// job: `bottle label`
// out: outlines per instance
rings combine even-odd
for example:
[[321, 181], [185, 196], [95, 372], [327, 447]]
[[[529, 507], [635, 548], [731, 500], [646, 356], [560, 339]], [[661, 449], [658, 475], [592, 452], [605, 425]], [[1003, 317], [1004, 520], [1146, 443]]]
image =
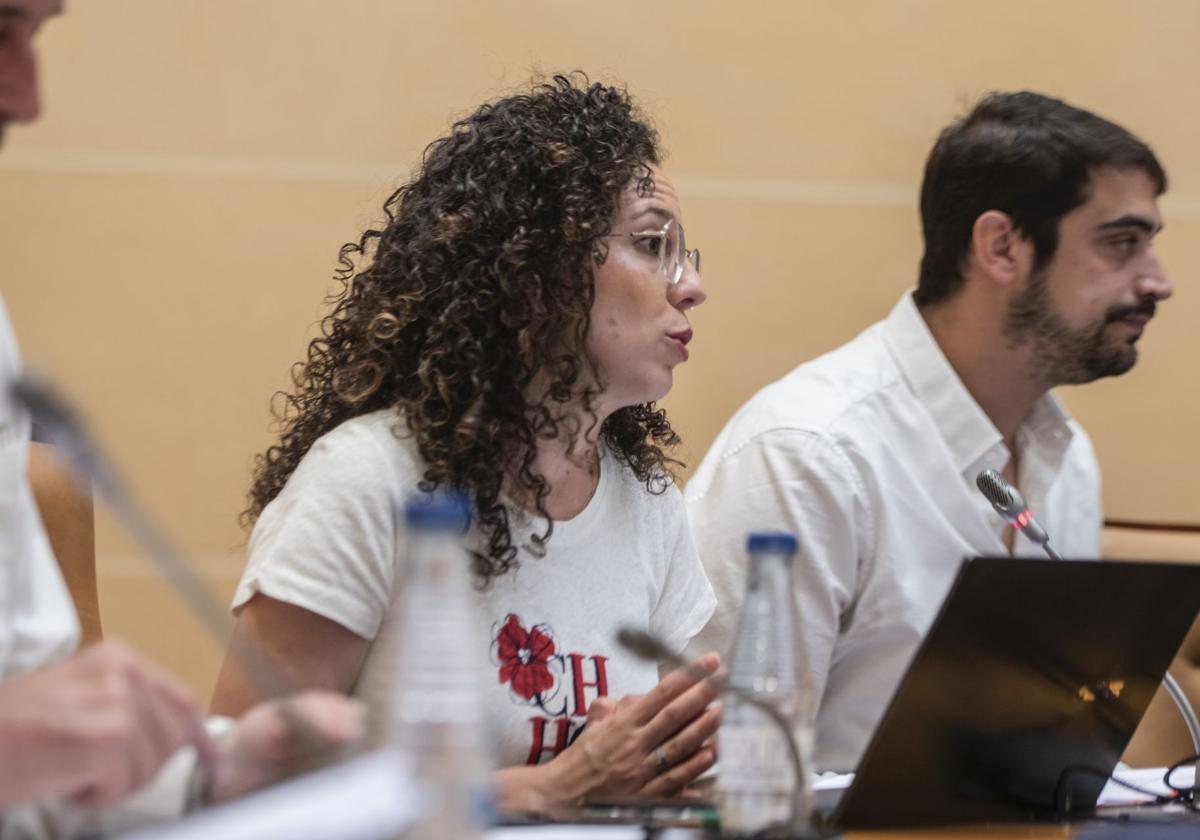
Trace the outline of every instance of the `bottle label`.
[[794, 775], [789, 751], [783, 736], [774, 725], [764, 718], [753, 720], [760, 715], [745, 715], [749, 720], [722, 724], [719, 735], [719, 772], [718, 787], [723, 791], [763, 794], [789, 794], [793, 787]]

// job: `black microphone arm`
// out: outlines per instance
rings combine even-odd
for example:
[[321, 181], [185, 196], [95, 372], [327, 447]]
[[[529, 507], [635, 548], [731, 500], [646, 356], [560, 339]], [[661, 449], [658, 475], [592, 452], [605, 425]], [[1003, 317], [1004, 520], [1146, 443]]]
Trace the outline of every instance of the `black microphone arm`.
[[[167, 534], [136, 500], [116, 469], [106, 460], [100, 447], [95, 444], [79, 414], [47, 383], [26, 372], [10, 384], [10, 392], [15, 401], [24, 406], [49, 441], [60, 448], [74, 467], [76, 480], [85, 483], [90, 482], [117, 518], [157, 566], [172, 588], [184, 601], [214, 639], [223, 644], [231, 635], [233, 624], [229, 613], [194, 570]], [[278, 667], [255, 649], [231, 644], [230, 652], [246, 676], [265, 698], [281, 699], [295, 692], [295, 686]], [[297, 733], [309, 758], [315, 760], [324, 741], [285, 701], [279, 706], [290, 727]]]
[[804, 775], [802, 758], [789, 722], [774, 705], [736, 686], [730, 684], [728, 676], [712, 674], [694, 665], [668, 648], [661, 640], [649, 633], [634, 628], [626, 627], [618, 631], [617, 640], [622, 646], [642, 659], [658, 662], [666, 662], [675, 667], [684, 669], [693, 677], [706, 679], [716, 684], [720, 691], [729, 693], [750, 705], [764, 712], [781, 733], [787, 745], [794, 775], [794, 781], [789, 818], [786, 828], [786, 838], [802, 838], [817, 837], [810, 828], [803, 804]]

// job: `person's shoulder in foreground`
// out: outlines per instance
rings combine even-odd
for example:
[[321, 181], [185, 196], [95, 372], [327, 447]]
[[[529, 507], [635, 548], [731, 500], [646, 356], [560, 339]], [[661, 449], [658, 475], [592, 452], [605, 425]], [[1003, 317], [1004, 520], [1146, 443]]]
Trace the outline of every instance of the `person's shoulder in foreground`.
[[[278, 702], [264, 703], [219, 737], [208, 731], [193, 693], [178, 680], [117, 641], [106, 641], [71, 655], [78, 638], [78, 625], [25, 478], [31, 419], [9, 396], [10, 384], [21, 373], [16, 343], [0, 300], [0, 824], [6, 837], [72, 836], [127, 827], [136, 822], [180, 814], [187, 805], [230, 798], [289, 772], [296, 764], [294, 720], [306, 721], [306, 730], [337, 746], [349, 742], [361, 728], [361, 708], [344, 697], [315, 693], [293, 699], [290, 713]], [[39, 111], [37, 58], [34, 41], [44, 22], [62, 9], [59, 0], [0, 0], [0, 143], [8, 124], [35, 120]], [[188, 795], [206, 787], [207, 797]]]

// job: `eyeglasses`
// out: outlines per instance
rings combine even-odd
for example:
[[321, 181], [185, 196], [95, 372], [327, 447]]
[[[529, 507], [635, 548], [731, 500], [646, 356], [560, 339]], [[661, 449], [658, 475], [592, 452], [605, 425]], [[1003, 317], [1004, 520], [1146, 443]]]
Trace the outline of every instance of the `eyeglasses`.
[[670, 219], [659, 229], [653, 229], [624, 233], [608, 234], [611, 236], [632, 238], [636, 247], [644, 248], [647, 254], [658, 258], [659, 270], [671, 285], [677, 285], [682, 279], [685, 263], [691, 263], [698, 275], [700, 272], [701, 258], [699, 249], [687, 249], [685, 243], [684, 229], [682, 224]]

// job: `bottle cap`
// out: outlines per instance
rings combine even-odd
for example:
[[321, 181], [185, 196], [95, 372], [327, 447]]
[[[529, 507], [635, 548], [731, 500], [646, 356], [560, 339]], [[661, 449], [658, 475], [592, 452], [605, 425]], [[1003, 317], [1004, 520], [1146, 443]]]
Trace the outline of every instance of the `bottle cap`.
[[798, 541], [795, 535], [785, 532], [751, 532], [748, 537], [747, 544], [748, 551], [752, 553], [763, 552], [794, 554], [798, 548]]
[[442, 489], [436, 491], [415, 496], [409, 499], [405, 506], [404, 517], [406, 526], [413, 528], [464, 533], [470, 525], [470, 503], [468, 495], [460, 491]]

